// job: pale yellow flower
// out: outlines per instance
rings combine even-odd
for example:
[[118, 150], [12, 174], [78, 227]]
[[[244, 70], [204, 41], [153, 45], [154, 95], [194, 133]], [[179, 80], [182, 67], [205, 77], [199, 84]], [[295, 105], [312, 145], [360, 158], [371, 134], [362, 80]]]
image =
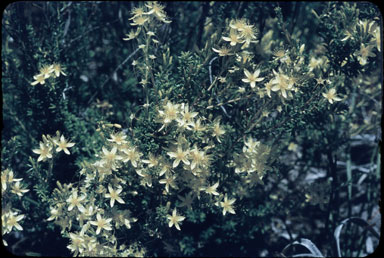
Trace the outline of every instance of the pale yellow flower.
[[109, 219], [102, 218], [100, 214], [98, 212], [96, 216], [97, 220], [98, 221], [90, 221], [89, 223], [92, 225], [97, 226], [96, 235], [98, 235], [101, 231], [102, 229], [110, 231], [111, 230], [112, 230], [110, 223], [112, 220], [112, 218], [107, 218]]
[[329, 103], [333, 104], [333, 101], [339, 101], [343, 100], [336, 96], [336, 90], [333, 88], [332, 88], [326, 93], [322, 93], [323, 96], [327, 99]]
[[231, 30], [230, 33], [229, 37], [224, 37], [223, 35], [222, 39], [231, 43], [229, 44], [232, 46], [234, 46], [239, 43], [243, 43], [245, 41], [241, 40], [241, 39], [239, 35], [234, 31], [236, 30]]
[[44, 78], [45, 79], [49, 78], [51, 75], [51, 74], [54, 70], [53, 71], [53, 66], [51, 65], [47, 65], [43, 66], [40, 70], [40, 76], [41, 74]]
[[179, 222], [183, 221], [186, 218], [183, 216], [179, 216], [178, 217], [177, 212], [176, 208], [175, 208], [172, 213], [172, 215], [167, 215], [168, 221], [169, 219], [169, 227], [175, 226], [177, 230], [181, 230], [179, 224]]
[[134, 18], [133, 19], [133, 23], [130, 24], [133, 26], [143, 26], [148, 20], [148, 18], [143, 16], [139, 16]]
[[175, 159], [173, 163], [173, 168], [177, 167], [181, 160], [184, 164], [189, 165], [190, 165], [190, 161], [187, 158], [189, 154], [189, 151], [186, 151], [181, 148], [181, 146], [178, 146], [176, 151], [171, 151], [166, 153], [170, 156], [170, 157]]
[[116, 146], [115, 148], [114, 146], [109, 152], [103, 145], [102, 150], [103, 154], [104, 154], [103, 158], [108, 162], [114, 162], [114, 161], [123, 159], [122, 157], [116, 154], [117, 150]]
[[244, 74], [245, 74], [247, 78], [243, 78], [242, 81], [248, 83], [250, 83], [251, 88], [254, 88], [256, 86], [256, 82], [259, 82], [265, 79], [263, 77], [259, 79], [260, 69], [255, 70], [253, 74], [251, 73], [246, 69], [244, 69]]
[[265, 85], [264, 84], [266, 92], [268, 97], [271, 98], [271, 90], [273, 85], [272, 81], [267, 82]]
[[121, 145], [127, 143], [127, 141], [125, 140], [127, 136], [123, 133], [119, 133], [117, 134], [111, 134], [110, 137], [112, 138], [108, 139], [107, 140], [107, 141], [114, 142], [119, 145]]
[[199, 149], [195, 146], [190, 152], [190, 160], [192, 161], [191, 164], [191, 168], [192, 170], [197, 167], [201, 165], [205, 159], [205, 152], [203, 151], [197, 150]]
[[116, 188], [118, 189], [116, 190], [115, 190], [109, 185], [108, 187], [109, 193], [104, 195], [106, 198], [110, 198], [110, 206], [112, 207], [114, 206], [114, 202], [116, 201], [122, 204], [126, 203], [124, 201], [119, 195], [122, 191], [122, 188], [120, 186]]
[[36, 80], [30, 84], [32, 85], [35, 85], [39, 83], [42, 85], [45, 84], [45, 79], [44, 75], [40, 74], [38, 75], [36, 75], [32, 77]]
[[207, 194], [214, 195], [218, 196], [220, 194], [217, 191], [217, 187], [219, 186], [219, 182], [217, 182], [211, 186], [206, 187], [202, 187], [201, 190], [205, 191]]
[[246, 19], [242, 18], [242, 19], [231, 20], [229, 26], [233, 29], [235, 29], [239, 31], [245, 30], [243, 29], [247, 26], [247, 22]]
[[273, 72], [275, 76], [275, 78], [271, 81], [274, 86], [270, 89], [273, 91], [280, 91], [283, 97], [286, 98], [287, 98], [287, 91], [293, 89], [293, 84], [294, 84], [292, 79], [286, 75], [281, 73], [277, 73], [274, 69]]
[[172, 104], [172, 102], [168, 101], [166, 105], [164, 106], [164, 110], [159, 110], [159, 113], [160, 115], [163, 119], [163, 123], [166, 124], [170, 123], [171, 122], [177, 118], [177, 114], [179, 113], [179, 105], [177, 104]]
[[150, 168], [153, 167], [157, 167], [159, 165], [159, 161], [158, 157], [157, 157], [151, 153], [150, 152], [148, 160], [142, 160], [143, 163], [148, 164], [149, 169]]
[[56, 152], [60, 152], [62, 149], [68, 156], [70, 153], [68, 149], [68, 148], [72, 147], [76, 144], [74, 143], [68, 142], [64, 137], [64, 135], [61, 135], [60, 140], [61, 141], [54, 140], [54, 143], [59, 146], [56, 148]]
[[74, 191], [70, 197], [65, 201], [68, 203], [69, 203], [68, 210], [69, 211], [70, 211], [75, 207], [77, 207], [80, 212], [84, 212], [85, 210], [84, 206], [80, 203], [87, 197], [84, 195], [78, 197], [77, 191]]
[[198, 115], [198, 113], [196, 112], [189, 111], [189, 106], [190, 105], [186, 104], [181, 106], [181, 111], [180, 113], [184, 120], [187, 120], [185, 121], [190, 122], [192, 119]]
[[195, 121], [192, 121], [191, 124], [193, 128], [193, 131], [197, 131], [196, 132], [200, 131], [204, 131], [205, 129], [205, 127], [201, 124], [201, 120], [200, 118]]
[[355, 53], [360, 64], [361, 65], [363, 66], [366, 65], [369, 57], [375, 57], [376, 55], [372, 52], [373, 46], [374, 45], [370, 45], [366, 46], [362, 43], [360, 47], [360, 50], [356, 52]]
[[133, 39], [136, 38], [138, 34], [137, 35], [137, 31], [135, 31], [131, 30], [128, 34], [125, 35], [128, 37], [124, 38], [123, 39], [123, 40], [128, 41]]
[[170, 186], [175, 189], [178, 187], [175, 185], [175, 181], [176, 177], [174, 176], [170, 176], [166, 175], [166, 178], [164, 178], [160, 180], [159, 181], [160, 184], [165, 184], [165, 189], [168, 194], [169, 192], [169, 186]]
[[59, 210], [56, 208], [51, 208], [50, 210], [51, 216], [46, 220], [49, 221], [50, 221], [58, 219], [59, 214]]
[[8, 212], [10, 213], [6, 214], [6, 220], [3, 226], [5, 226], [7, 231], [9, 232], [12, 231], [13, 227], [14, 227], [19, 230], [23, 230], [22, 226], [17, 222], [21, 221], [25, 216], [26, 215], [18, 215], [17, 212]]
[[243, 148], [243, 152], [257, 153], [257, 149], [260, 145], [260, 141], [258, 141], [251, 137], [248, 137], [246, 141], [244, 141], [244, 145], [245, 145]]
[[165, 18], [166, 15], [165, 14], [163, 10], [164, 8], [164, 6], [163, 6], [156, 1], [152, 2], [148, 2], [144, 5], [150, 9], [148, 13], [147, 11], [147, 14], [153, 14], [158, 18], [160, 19]]
[[9, 172], [7, 173], [8, 177], [7, 181], [10, 183], [13, 182], [17, 182], [22, 181], [22, 178], [14, 178], [14, 172], [12, 170], [8, 170]]
[[135, 18], [138, 17], [143, 16], [145, 13], [144, 9], [141, 7], [135, 7], [131, 12], [131, 14], [134, 16], [130, 18], [130, 20]]
[[219, 49], [212, 48], [213, 51], [219, 54], [219, 56], [226, 56], [233, 55], [233, 53], [230, 53], [230, 49], [226, 48], [227, 47], [223, 47]]
[[16, 182], [12, 187], [12, 188], [11, 192], [21, 197], [22, 197], [23, 193], [25, 193], [29, 191], [28, 189], [21, 189], [20, 182], [21, 181]]
[[86, 250], [85, 240], [83, 235], [79, 234], [75, 234], [71, 232], [69, 232], [71, 243], [66, 247], [70, 250], [75, 253], [77, 252], [81, 253], [85, 250]]
[[289, 147], [288, 145], [288, 150], [295, 152], [297, 151], [298, 147], [298, 145], [293, 142], [290, 142]]
[[223, 202], [220, 202], [220, 205], [223, 209], [223, 215], [225, 215], [227, 211], [228, 212], [234, 214], [235, 214], [235, 212], [232, 206], [233, 204], [236, 200], [237, 199], [232, 199], [228, 200], [227, 195], [225, 195], [224, 200]]
[[129, 147], [131, 148], [126, 148], [121, 150], [127, 155], [124, 156], [122, 161], [125, 162], [126, 162], [130, 161], [133, 166], [136, 167], [137, 167], [141, 157], [143, 154], [137, 150], [136, 149], [135, 147]]
[[51, 154], [52, 147], [50, 146], [48, 146], [42, 142], [40, 142], [40, 149], [33, 149], [32, 151], [35, 153], [40, 155], [38, 159], [38, 162], [43, 161], [47, 159], [53, 158], [52, 157], [52, 152]]
[[246, 25], [240, 32], [239, 34], [241, 38], [244, 38], [245, 43], [244, 47], [248, 47], [252, 40], [256, 39], [256, 33], [252, 25]]
[[221, 143], [220, 137], [225, 134], [226, 131], [221, 127], [220, 122], [219, 120], [218, 120], [214, 123], [213, 128], [212, 136], [216, 137], [217, 141]]
[[61, 74], [65, 76], [67, 75], [63, 72], [63, 69], [59, 63], [54, 63], [52, 66], [52, 71], [53, 71], [55, 76], [57, 77], [61, 76], [59, 75]]
[[320, 67], [323, 62], [324, 61], [320, 58], [311, 57], [310, 61], [308, 67], [309, 65], [310, 70], [309, 68], [309, 71], [312, 71], [317, 68]]

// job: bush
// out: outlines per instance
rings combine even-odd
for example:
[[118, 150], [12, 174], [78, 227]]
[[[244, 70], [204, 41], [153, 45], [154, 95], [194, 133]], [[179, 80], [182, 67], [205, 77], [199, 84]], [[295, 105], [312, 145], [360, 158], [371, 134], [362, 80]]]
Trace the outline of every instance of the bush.
[[[377, 234], [380, 169], [381, 69], [381, 17], [376, 7], [369, 3], [164, 2], [149, 2], [20, 2], [11, 4], [3, 11], [2, 52], [3, 127], [2, 134], [2, 241], [14, 255], [95, 256], [280, 256], [304, 252], [296, 245], [302, 245], [314, 254], [356, 256], [370, 254], [378, 243]], [[362, 229], [346, 224], [345, 234], [341, 234], [342, 225], [349, 221], [361, 224]], [[333, 247], [334, 236], [338, 244]]]

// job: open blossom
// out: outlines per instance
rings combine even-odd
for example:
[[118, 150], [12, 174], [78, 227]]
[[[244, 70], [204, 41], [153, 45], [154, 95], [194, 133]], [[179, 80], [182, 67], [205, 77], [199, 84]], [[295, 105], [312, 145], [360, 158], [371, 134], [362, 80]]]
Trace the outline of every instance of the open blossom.
[[204, 151], [200, 151], [196, 146], [190, 152], [190, 160], [192, 161], [191, 164], [191, 168], [192, 170], [197, 167], [201, 165], [202, 165], [205, 160], [205, 156], [206, 156]]
[[151, 153], [150, 152], [148, 160], [142, 160], [142, 162], [148, 164], [149, 169], [150, 168], [153, 167], [157, 167], [159, 164], [159, 158], [154, 155]]
[[136, 38], [138, 34], [137, 35], [137, 31], [135, 31], [131, 30], [128, 34], [125, 35], [128, 37], [124, 38], [123, 39], [123, 40], [128, 41], [133, 39]]
[[56, 220], [58, 218], [59, 214], [59, 209], [55, 208], [50, 207], [52, 208], [50, 208], [50, 212], [51, 216], [46, 220], [49, 221]]
[[187, 158], [189, 154], [189, 151], [186, 151], [181, 148], [181, 146], [178, 146], [176, 151], [171, 152], [167, 152], [167, 153], [170, 157], [175, 159], [173, 163], [173, 168], [177, 167], [181, 160], [184, 164], [189, 165], [190, 163], [190, 162]]
[[242, 18], [241, 19], [231, 20], [229, 26], [233, 29], [235, 29], [239, 31], [245, 30], [243, 29], [247, 26], [247, 22], [246, 19]]
[[245, 68], [244, 73], [246, 76], [246, 78], [242, 79], [243, 82], [250, 83], [251, 88], [254, 88], [256, 86], [256, 82], [259, 82], [265, 79], [263, 78], [259, 78], [260, 70], [261, 69], [257, 69], [257, 70], [253, 72], [255, 73], [251, 73], [246, 69]]
[[114, 162], [116, 160], [121, 160], [122, 158], [122, 157], [116, 154], [117, 150], [116, 146], [115, 148], [114, 146], [109, 152], [107, 148], [103, 147], [102, 146], [102, 151], [104, 155], [103, 157], [106, 161], [110, 162]]
[[355, 55], [357, 55], [357, 58], [361, 66], [362, 64], [362, 66], [366, 65], [369, 57], [373, 57], [377, 56], [372, 52], [374, 46], [372, 45], [368, 45], [366, 46], [362, 43], [360, 47], [360, 50], [355, 52]]
[[245, 43], [243, 47], [248, 47], [251, 42], [253, 42], [254, 39], [256, 39], [256, 32], [254, 30], [253, 25], [247, 25], [239, 32], [240, 37], [245, 39], [244, 41]]
[[135, 7], [131, 12], [132, 16], [133, 15], [130, 19], [130, 20], [135, 18], [138, 17], [145, 15], [145, 12], [143, 8], [141, 7]]
[[214, 123], [213, 128], [212, 136], [216, 137], [217, 141], [221, 143], [220, 137], [225, 134], [226, 131], [224, 130], [220, 124], [220, 121], [218, 120]]
[[107, 140], [107, 141], [114, 142], [119, 145], [126, 143], [128, 142], [125, 139], [128, 137], [123, 133], [119, 133], [117, 134], [111, 134], [110, 137], [112, 138], [108, 139]]
[[68, 155], [70, 154], [69, 150], [67, 149], [74, 146], [76, 144], [74, 143], [68, 142], [64, 137], [62, 134], [59, 141], [55, 140], [54, 141], [56, 145], [58, 145], [57, 149], [56, 147], [56, 152], [60, 152], [62, 150]]
[[155, 1], [153, 2], [149, 2], [144, 5], [150, 9], [146, 14], [154, 14], [157, 18], [162, 19], [166, 17], [166, 14], [164, 12], [164, 6], [163, 6]]
[[130, 148], [125, 148], [121, 150], [126, 154], [122, 157], [123, 160], [121, 161], [126, 162], [130, 161], [132, 165], [132, 166], [137, 167], [139, 162], [141, 161], [140, 159], [143, 154], [140, 152], [134, 147], [128, 147]]
[[239, 35], [234, 31], [236, 30], [231, 30], [230, 33], [229, 37], [224, 37], [223, 35], [222, 39], [231, 43], [229, 44], [232, 46], [234, 46], [239, 43], [243, 43], [245, 41], [241, 40], [241, 39]]
[[277, 73], [274, 69], [273, 72], [275, 76], [275, 78], [270, 82], [274, 85], [273, 86], [271, 89], [273, 91], [280, 91], [283, 97], [286, 98], [287, 98], [287, 91], [293, 89], [293, 85], [294, 83], [292, 79], [286, 75], [285, 75], [281, 73]]
[[175, 229], [181, 230], [179, 224], [179, 222], [183, 221], [185, 218], [186, 217], [177, 215], [177, 211], [176, 208], [175, 208], [172, 213], [172, 215], [167, 215], [168, 221], [169, 219], [169, 227], [172, 227], [173, 225], [177, 228]]
[[70, 197], [65, 201], [68, 203], [69, 203], [68, 211], [70, 211], [75, 207], [77, 207], [80, 212], [84, 212], [85, 210], [84, 206], [80, 203], [87, 197], [83, 195], [79, 197], [78, 196], [77, 191], [74, 191]]
[[67, 76], [66, 75], [63, 71], [63, 69], [60, 64], [56, 63], [55, 63], [51, 66], [52, 68], [52, 70], [55, 76], [55, 77], [59, 77], [61, 75]]
[[171, 186], [173, 188], [177, 188], [176, 184], [175, 186], [175, 181], [176, 177], [174, 176], [166, 176], [166, 178], [159, 180], [160, 185], [161, 184], [165, 184], [165, 189], [168, 194], [169, 192], [169, 186]]
[[201, 188], [201, 190], [205, 191], [207, 194], [214, 195], [219, 195], [219, 193], [217, 191], [217, 187], [219, 186], [219, 182], [216, 183], [211, 186]]
[[92, 225], [97, 226], [96, 235], [98, 235], [101, 231], [102, 229], [110, 231], [111, 230], [112, 230], [110, 223], [112, 220], [112, 218], [107, 218], [109, 219], [102, 218], [100, 214], [98, 212], [96, 216], [97, 220], [98, 221], [90, 221], [91, 226]]
[[110, 206], [112, 207], [114, 206], [114, 202], [116, 201], [122, 204], [126, 203], [124, 201], [119, 195], [122, 191], [122, 188], [120, 187], [117, 188], [117, 190], [115, 190], [110, 186], [108, 186], [109, 193], [104, 195], [106, 198], [110, 198]]
[[172, 103], [168, 101], [166, 105], [164, 106], [164, 110], [159, 110], [159, 114], [162, 119], [164, 124], [167, 124], [171, 122], [176, 119], [179, 112], [179, 105], [177, 104], [172, 104]]
[[333, 101], [339, 101], [343, 100], [336, 96], [336, 90], [333, 88], [331, 89], [326, 93], [322, 93], [322, 94], [329, 102], [329, 103], [333, 104]]
[[41, 85], [45, 84], [45, 79], [44, 75], [38, 74], [40, 75], [36, 75], [32, 77], [36, 80], [30, 84], [32, 85], [41, 84]]
[[38, 162], [43, 161], [47, 159], [52, 158], [52, 152], [51, 154], [52, 147], [50, 146], [48, 146], [42, 142], [40, 142], [40, 149], [33, 149], [32, 151], [35, 153], [40, 155], [38, 159]]
[[230, 53], [230, 49], [226, 48], [227, 47], [223, 47], [219, 49], [213, 48], [212, 49], [213, 51], [219, 54], [219, 56], [226, 56], [233, 55], [233, 53]]
[[13, 227], [14, 227], [19, 230], [23, 230], [22, 226], [17, 222], [21, 221], [25, 216], [26, 215], [18, 215], [17, 212], [9, 212], [9, 213], [5, 215], [6, 220], [4, 221], [3, 226], [3, 227], [5, 226], [6, 227], [6, 231], [8, 232], [12, 231]]
[[49, 78], [51, 75], [51, 74], [54, 70], [53, 71], [53, 66], [51, 65], [45, 65], [47, 66], [43, 66], [40, 70], [40, 74], [38, 75], [42, 75], [44, 78], [45, 79]]
[[82, 253], [86, 248], [85, 240], [83, 235], [81, 234], [75, 234], [71, 232], [69, 232], [69, 234], [71, 242], [67, 247], [69, 249], [73, 252], [77, 252]]
[[29, 189], [21, 189], [20, 182], [21, 181], [17, 181], [12, 187], [12, 188], [11, 192], [21, 197], [22, 197], [23, 193], [25, 193], [29, 191]]
[[235, 212], [232, 206], [235, 201], [235, 199], [230, 199], [229, 201], [226, 195], [223, 202], [220, 202], [220, 205], [223, 209], [223, 215], [225, 215], [227, 211], [228, 212], [234, 214], [235, 214]]

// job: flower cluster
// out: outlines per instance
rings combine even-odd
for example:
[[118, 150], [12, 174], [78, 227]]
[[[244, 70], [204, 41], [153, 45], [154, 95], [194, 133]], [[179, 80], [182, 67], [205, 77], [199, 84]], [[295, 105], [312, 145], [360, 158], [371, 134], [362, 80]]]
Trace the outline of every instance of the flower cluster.
[[246, 173], [245, 177], [245, 181], [251, 186], [258, 183], [262, 183], [263, 176], [267, 171], [271, 169], [268, 165], [268, 159], [270, 155], [271, 149], [270, 147], [258, 141], [251, 137], [248, 137], [243, 146], [242, 153], [235, 153], [233, 159], [228, 166], [235, 168], [235, 173], [239, 174]]
[[35, 81], [32, 82], [31, 85], [35, 85], [39, 84], [43, 85], [45, 84], [45, 80], [51, 77], [53, 78], [60, 77], [60, 75], [62, 75], [66, 76], [66, 75], [63, 71], [63, 69], [59, 63], [55, 63], [50, 65], [45, 65], [40, 68], [40, 73], [36, 75], [33, 76], [33, 77]]
[[[110, 184], [108, 187], [109, 193], [99, 187], [95, 192], [88, 188], [91, 182], [85, 179], [85, 185], [76, 187], [72, 184], [62, 184], [57, 181], [57, 188], [54, 189], [52, 201], [52, 205], [50, 209], [51, 215], [46, 221], [53, 221], [62, 228], [62, 233], [66, 236], [70, 238], [71, 242], [68, 247], [75, 255], [88, 256], [101, 255], [110, 256], [116, 253], [114, 246], [118, 243], [113, 232], [123, 226], [127, 229], [131, 229], [131, 223], [138, 220], [131, 216], [129, 210], [125, 209], [117, 209], [114, 205], [115, 200], [119, 203], [124, 204], [123, 200], [119, 195], [121, 192], [121, 187], [117, 187], [116, 191]], [[122, 255], [132, 255], [132, 249], [126, 248], [122, 243], [118, 252]], [[107, 207], [99, 204], [106, 203], [109, 199], [110, 209], [104, 209]]]
[[24, 193], [29, 192], [29, 189], [24, 189], [21, 184], [22, 178], [15, 178], [13, 170], [6, 169], [1, 172], [1, 183], [2, 205], [2, 217], [1, 215], [2, 223], [2, 229], [3, 243], [6, 247], [8, 242], [4, 239], [4, 235], [8, 234], [15, 229], [19, 230], [23, 230], [23, 228], [19, 223], [25, 218], [25, 214], [18, 214], [21, 212], [12, 207], [12, 198], [17, 197], [18, 202], [22, 196], [23, 197]]
[[356, 22], [353, 26], [346, 28], [344, 32], [345, 36], [341, 41], [356, 40], [360, 43], [360, 49], [353, 53], [354, 55], [362, 66], [366, 65], [369, 57], [374, 57], [377, 55], [372, 51], [375, 47], [380, 53], [381, 50], [380, 27], [376, 21], [363, 20], [359, 20], [357, 24]]
[[71, 142], [69, 142], [62, 134], [60, 137], [60, 133], [61, 132], [57, 131], [56, 136], [53, 137], [49, 135], [42, 135], [42, 137], [43, 141], [40, 141], [39, 145], [39, 149], [35, 149], [31, 150], [36, 154], [40, 154], [37, 160], [38, 162], [47, 160], [53, 158], [54, 153], [59, 153], [57, 152], [63, 151], [65, 154], [70, 155], [70, 151], [67, 149], [72, 147], [76, 144]]

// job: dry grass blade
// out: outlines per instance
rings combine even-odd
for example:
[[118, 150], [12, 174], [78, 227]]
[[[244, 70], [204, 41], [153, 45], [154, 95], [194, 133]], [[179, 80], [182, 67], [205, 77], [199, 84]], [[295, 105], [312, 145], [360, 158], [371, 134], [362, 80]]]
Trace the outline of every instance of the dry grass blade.
[[341, 257], [340, 244], [340, 234], [343, 227], [347, 222], [352, 222], [369, 230], [373, 235], [379, 239], [380, 239], [380, 237], [378, 233], [374, 230], [370, 224], [369, 224], [364, 220], [360, 218], [356, 217], [350, 217], [352, 218], [348, 218], [342, 221], [340, 225], [337, 226], [334, 232], [334, 236], [336, 241], [338, 258], [339, 257]]
[[293, 243], [289, 244], [283, 249], [282, 253], [284, 253], [286, 249], [293, 245], [301, 245], [308, 249], [311, 253], [301, 254], [292, 255], [292, 257], [324, 257], [323, 255], [314, 243], [308, 239], [302, 238], [298, 240], [300, 241], [294, 241]]

